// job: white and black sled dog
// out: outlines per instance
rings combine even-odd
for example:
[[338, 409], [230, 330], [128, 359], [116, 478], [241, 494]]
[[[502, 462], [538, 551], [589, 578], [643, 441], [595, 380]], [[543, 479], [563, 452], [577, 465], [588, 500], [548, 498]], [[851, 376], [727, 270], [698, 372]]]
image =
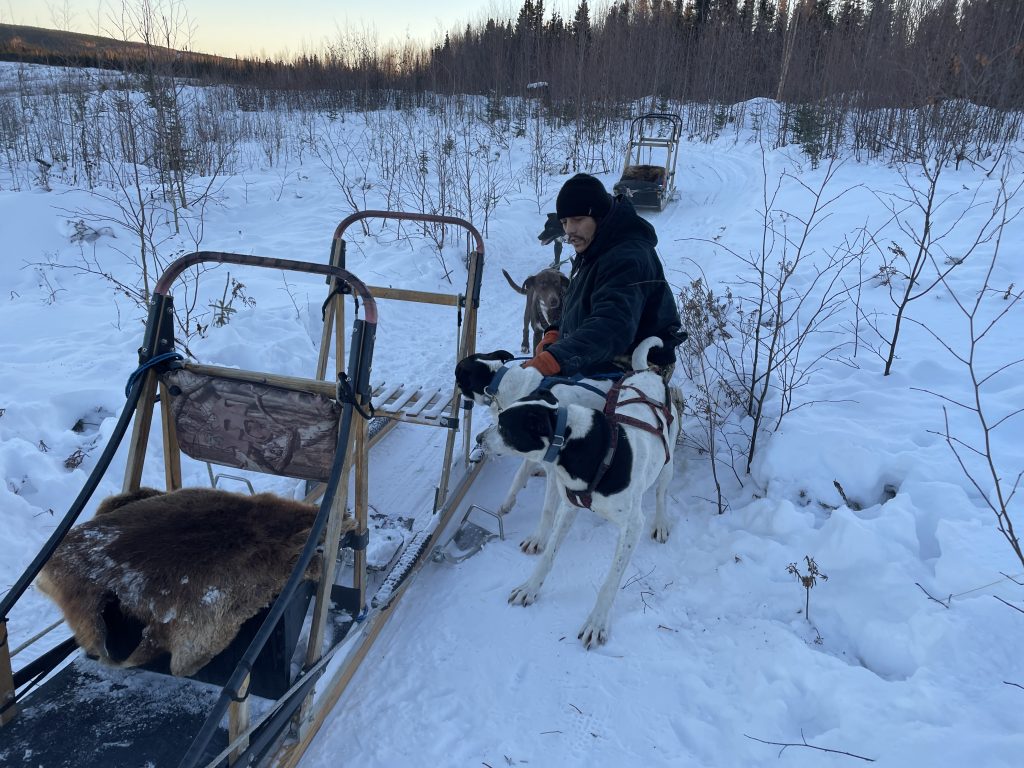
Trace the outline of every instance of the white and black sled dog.
[[635, 369], [612, 386], [605, 402], [596, 407], [562, 402], [550, 392], [542, 391], [502, 408], [495, 424], [483, 434], [484, 448], [496, 455], [516, 454], [534, 462], [546, 462], [560, 498], [551, 532], [542, 556], [528, 580], [511, 592], [508, 602], [525, 606], [534, 602], [579, 506], [586, 507], [619, 526], [618, 541], [611, 565], [595, 604], [578, 635], [587, 648], [604, 643], [608, 637], [610, 609], [645, 523], [641, 503], [644, 492], [656, 484], [656, 516], [651, 536], [663, 543], [670, 532], [665, 508], [667, 489], [673, 475], [673, 455], [681, 420], [668, 387], [659, 374], [647, 369], [647, 352], [661, 341], [653, 336], [636, 347], [632, 362]]
[[[501, 349], [495, 352], [472, 354], [457, 363], [455, 374], [458, 387], [464, 396], [479, 405], [489, 407], [496, 420], [498, 413], [522, 398], [535, 392], [544, 380], [540, 372], [533, 368], [524, 368], [512, 361], [514, 355]], [[547, 387], [559, 402], [565, 404], [574, 403], [592, 408], [602, 409], [607, 394], [614, 381], [610, 378], [603, 379], [552, 377]], [[525, 553], [534, 554], [543, 550], [550, 534], [562, 490], [553, 480], [551, 473], [545, 472], [548, 476], [540, 521], [535, 531], [520, 543], [520, 547]], [[524, 488], [530, 476], [537, 470], [546, 469], [544, 464], [527, 458], [522, 462], [498, 511], [502, 516], [512, 510], [518, 492]]]

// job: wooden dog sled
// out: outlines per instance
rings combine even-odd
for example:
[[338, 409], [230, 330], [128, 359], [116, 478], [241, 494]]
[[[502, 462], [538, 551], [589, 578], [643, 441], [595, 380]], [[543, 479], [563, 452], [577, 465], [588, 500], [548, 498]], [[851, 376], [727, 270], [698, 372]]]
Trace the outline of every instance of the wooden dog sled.
[[[196, 252], [174, 262], [157, 282], [140, 353], [140, 366], [129, 383], [128, 400], [93, 473], [51, 537], [0, 604], [0, 764], [25, 764], [55, 768], [163, 766], [295, 765], [364, 658], [415, 573], [426, 561], [484, 463], [470, 460], [470, 410], [461, 412], [458, 391], [370, 381], [379, 300], [423, 302], [454, 308], [457, 320], [453, 363], [474, 351], [483, 262], [483, 240], [472, 225], [461, 219], [414, 213], [366, 211], [345, 218], [334, 232], [330, 265], [218, 252]], [[284, 587], [269, 606], [241, 626], [231, 644], [190, 677], [171, 677], [157, 664], [127, 669], [106, 667], [76, 650], [74, 637], [39, 651], [44, 634], [11, 652], [7, 631], [9, 614], [75, 524], [131, 428], [124, 492], [139, 490], [148, 440], [155, 423], [162, 434], [166, 490], [182, 488], [182, 455], [214, 465], [307, 480], [307, 501], [320, 502], [308, 536]], [[330, 287], [316, 376], [309, 379], [187, 363], [175, 351], [172, 284], [189, 267], [210, 262], [322, 274]], [[428, 222], [465, 228], [476, 244], [469, 254], [465, 292], [446, 294], [367, 286], [345, 269], [345, 230], [352, 223], [370, 217]], [[372, 447], [401, 422], [445, 429], [442, 464], [431, 510], [392, 559], [390, 571], [368, 572], [368, 473]], [[356, 308], [345, 366], [345, 302], [350, 295]], [[32, 643], [33, 660], [14, 670], [11, 658]], [[304, 578], [317, 557], [320, 563], [317, 581]], [[458, 430], [462, 429], [462, 455], [454, 459]]]

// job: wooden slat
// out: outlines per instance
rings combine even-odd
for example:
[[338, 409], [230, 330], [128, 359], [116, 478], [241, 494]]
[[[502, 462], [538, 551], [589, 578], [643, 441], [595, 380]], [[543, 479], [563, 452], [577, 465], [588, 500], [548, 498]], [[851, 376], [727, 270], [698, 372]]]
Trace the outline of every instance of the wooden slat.
[[454, 294], [445, 294], [412, 290], [386, 287], [368, 286], [368, 288], [375, 299], [393, 299], [448, 306], [458, 306], [461, 302], [461, 296]]
[[425, 390], [421, 392], [417, 401], [405, 410], [409, 416], [416, 416], [420, 414], [428, 404], [440, 395], [440, 389], [435, 389], [431, 390]]
[[419, 387], [408, 387], [403, 389], [394, 400], [383, 407], [383, 410], [393, 412], [397, 414], [419, 391]]
[[435, 403], [421, 413], [421, 416], [427, 419], [436, 419], [448, 411], [451, 404], [451, 400], [448, 396], [438, 397]]
[[185, 368], [198, 374], [214, 376], [280, 387], [286, 389], [302, 391], [334, 398], [336, 394], [336, 385], [332, 382], [315, 379], [288, 376], [236, 369], [218, 366], [195, 364], [187, 364]]
[[379, 390], [374, 390], [372, 401], [375, 408], [385, 403], [401, 390], [402, 384], [392, 384], [390, 385], [381, 385]]

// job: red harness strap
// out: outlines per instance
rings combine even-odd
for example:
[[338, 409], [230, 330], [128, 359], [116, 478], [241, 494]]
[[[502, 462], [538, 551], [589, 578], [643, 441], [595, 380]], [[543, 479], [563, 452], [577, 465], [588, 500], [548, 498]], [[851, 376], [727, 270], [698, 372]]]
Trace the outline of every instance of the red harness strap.
[[[603, 412], [610, 426], [609, 444], [605, 457], [595, 476], [584, 491], [576, 491], [566, 488], [566, 497], [576, 507], [590, 508], [592, 504], [592, 493], [604, 476], [612, 463], [617, 447], [620, 424], [626, 424], [660, 436], [665, 453], [665, 464], [671, 460], [671, 454], [666, 434], [673, 421], [668, 384], [665, 385], [665, 399], [662, 403], [652, 400], [637, 387], [627, 384], [628, 375], [615, 382], [608, 393]], [[656, 424], [652, 424], [626, 415], [619, 414], [615, 411], [621, 406], [642, 403], [651, 408]], [[623, 389], [629, 389], [636, 393], [635, 397], [619, 401], [620, 394]]]

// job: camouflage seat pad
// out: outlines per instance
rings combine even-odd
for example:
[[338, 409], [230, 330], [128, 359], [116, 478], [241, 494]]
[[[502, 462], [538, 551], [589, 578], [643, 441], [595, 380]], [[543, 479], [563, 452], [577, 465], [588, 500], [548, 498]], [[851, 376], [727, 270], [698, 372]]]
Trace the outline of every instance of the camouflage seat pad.
[[326, 482], [335, 454], [341, 408], [335, 400], [324, 395], [226, 377], [201, 374], [183, 368], [163, 373], [161, 380], [170, 396], [169, 406], [182, 452], [194, 459], [269, 474]]

